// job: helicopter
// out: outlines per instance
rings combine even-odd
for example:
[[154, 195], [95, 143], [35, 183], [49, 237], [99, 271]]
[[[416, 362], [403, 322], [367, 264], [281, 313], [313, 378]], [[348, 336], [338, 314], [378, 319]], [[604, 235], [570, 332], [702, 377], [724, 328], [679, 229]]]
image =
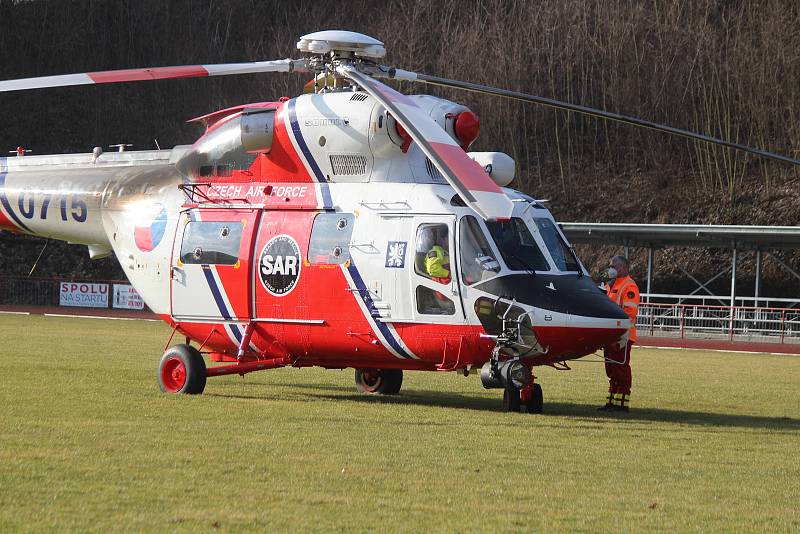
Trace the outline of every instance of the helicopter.
[[[464, 105], [430, 95], [404, 95], [379, 80], [417, 82], [514, 99], [595, 116], [732, 148], [795, 165], [800, 161], [716, 138], [597, 109], [507, 90], [403, 70], [381, 64], [386, 52], [382, 41], [351, 31], [330, 30], [304, 35], [296, 45], [302, 58], [244, 63], [130, 69], [0, 81], [0, 92], [66, 86], [259, 73], [308, 73], [311, 79], [303, 95], [230, 107], [193, 119], [207, 128], [196, 143], [165, 150], [104, 152], [99, 147], [86, 154], [49, 155], [0, 157], [0, 229], [88, 246], [91, 259], [114, 255], [148, 307], [174, 329], [158, 366], [157, 379], [162, 392], [200, 395], [211, 377], [287, 367], [355, 368], [356, 389], [369, 394], [398, 395], [405, 371], [479, 372], [483, 387], [502, 389], [504, 411], [543, 412], [543, 392], [532, 371], [536, 366], [568, 367], [566, 363], [621, 340], [631, 326], [627, 315], [598, 288], [544, 203], [510, 187], [515, 175], [515, 160], [501, 152], [469, 152], [480, 131], [480, 118]], [[186, 342], [169, 346], [176, 333]]]

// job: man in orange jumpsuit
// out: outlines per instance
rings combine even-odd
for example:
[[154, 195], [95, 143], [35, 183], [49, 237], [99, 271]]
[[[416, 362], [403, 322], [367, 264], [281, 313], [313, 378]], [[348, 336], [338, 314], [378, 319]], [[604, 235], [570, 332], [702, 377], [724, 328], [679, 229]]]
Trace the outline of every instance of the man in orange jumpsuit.
[[605, 369], [609, 380], [609, 392], [606, 404], [599, 409], [606, 411], [628, 411], [629, 407], [632, 379], [630, 363], [631, 347], [636, 341], [636, 330], [635, 326], [640, 300], [640, 293], [638, 287], [629, 274], [629, 260], [623, 256], [614, 256], [611, 260], [608, 272], [609, 280], [606, 290], [608, 297], [622, 308], [631, 320], [630, 330], [620, 340], [604, 348]]

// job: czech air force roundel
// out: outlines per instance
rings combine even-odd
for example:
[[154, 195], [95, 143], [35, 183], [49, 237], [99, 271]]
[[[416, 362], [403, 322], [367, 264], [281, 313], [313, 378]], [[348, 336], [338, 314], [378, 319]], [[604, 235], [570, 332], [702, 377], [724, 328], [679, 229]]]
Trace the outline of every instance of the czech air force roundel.
[[137, 223], [134, 229], [134, 241], [138, 249], [145, 252], [153, 251], [160, 243], [164, 235], [168, 219], [166, 208], [160, 204], [155, 204], [149, 213], [144, 214]]
[[268, 241], [262, 250], [259, 259], [259, 277], [265, 289], [274, 296], [284, 296], [293, 290], [299, 278], [302, 263], [299, 246], [295, 240], [290, 236], [283, 234], [274, 237]]

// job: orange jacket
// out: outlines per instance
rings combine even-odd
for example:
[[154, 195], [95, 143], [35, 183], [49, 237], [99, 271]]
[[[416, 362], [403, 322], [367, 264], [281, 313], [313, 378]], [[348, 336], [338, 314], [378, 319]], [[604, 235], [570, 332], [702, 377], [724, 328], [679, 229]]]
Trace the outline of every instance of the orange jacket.
[[613, 301], [621, 307], [631, 320], [630, 341], [635, 342], [637, 338], [635, 325], [640, 301], [640, 294], [638, 286], [630, 276], [616, 278], [613, 285], [607, 287], [607, 296]]

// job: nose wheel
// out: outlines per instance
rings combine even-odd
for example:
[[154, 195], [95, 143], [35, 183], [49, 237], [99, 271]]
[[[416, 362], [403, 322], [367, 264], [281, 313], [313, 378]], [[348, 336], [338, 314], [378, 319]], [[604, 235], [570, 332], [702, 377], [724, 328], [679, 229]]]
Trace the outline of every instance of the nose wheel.
[[543, 392], [540, 384], [535, 383], [531, 381], [526, 386], [521, 389], [509, 388], [504, 389], [503, 403], [502, 408], [504, 412], [523, 412], [540, 414], [543, 413]]

